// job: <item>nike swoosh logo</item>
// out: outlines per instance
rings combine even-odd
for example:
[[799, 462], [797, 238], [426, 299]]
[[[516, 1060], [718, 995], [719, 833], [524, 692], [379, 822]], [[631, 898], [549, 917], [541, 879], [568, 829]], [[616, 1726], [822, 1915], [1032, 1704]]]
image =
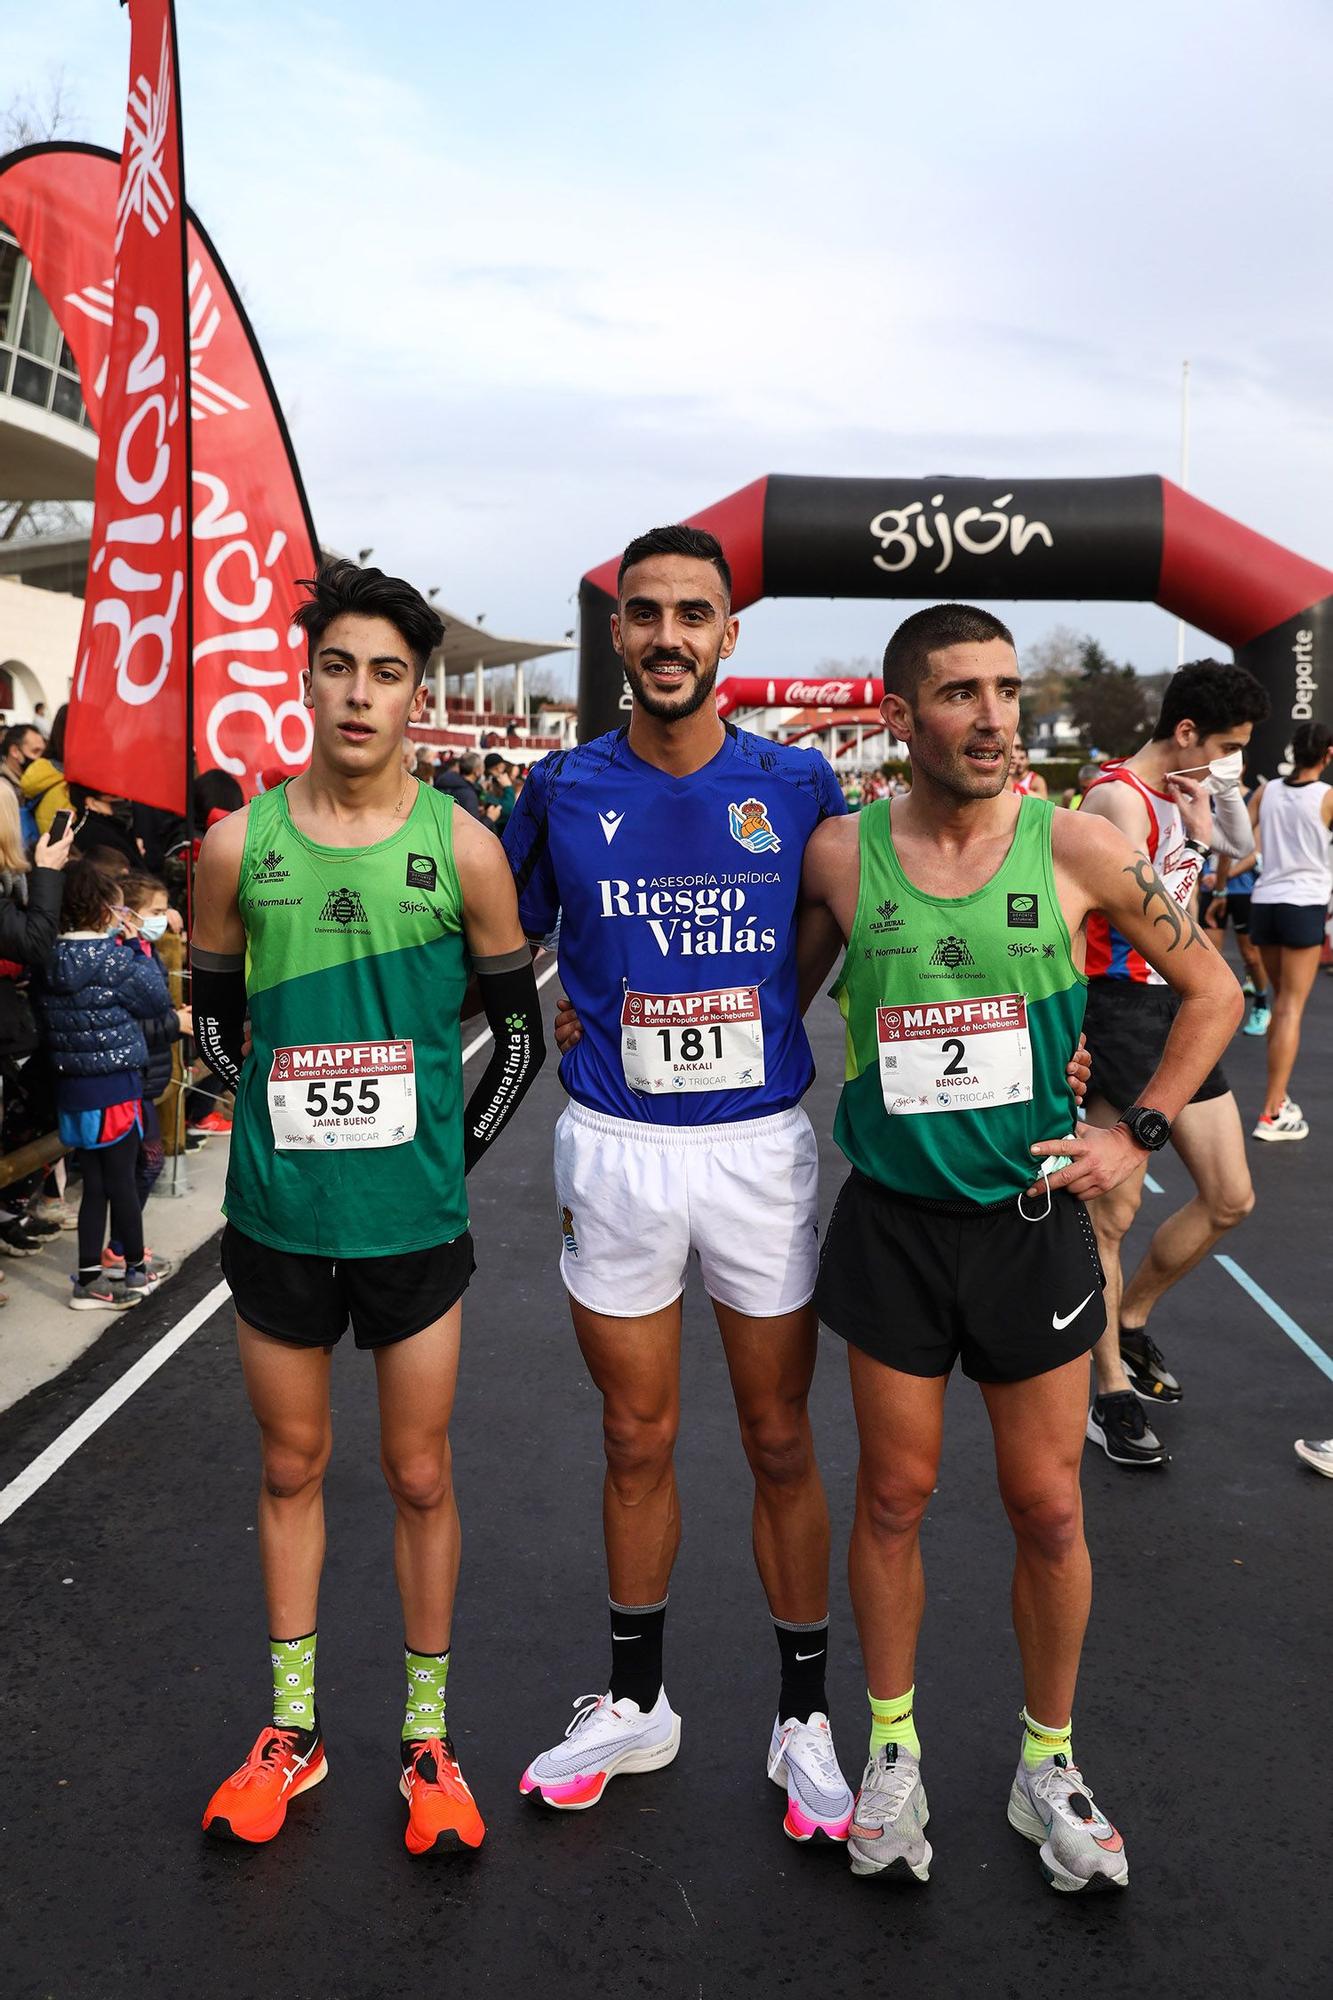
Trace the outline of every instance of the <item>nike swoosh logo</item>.
[[624, 817], [624, 812], [599, 813], [599, 818], [607, 845], [611, 843]]
[[1062, 1330], [1075, 1319], [1094, 1295], [1094, 1291], [1089, 1293], [1069, 1314], [1063, 1316], [1053, 1313], [1051, 1323], [1054, 1330]]
[[638, 1634], [628, 1635], [622, 1634], [618, 1634], [613, 1631], [612, 1636], [613, 1640], [620, 1641], [636, 1641], [644, 1635]]
[[797, 1662], [807, 1661], [818, 1658], [823, 1656], [824, 1649], [819, 1649], [819, 1651], [807, 1654], [796, 1653], [795, 1658]]

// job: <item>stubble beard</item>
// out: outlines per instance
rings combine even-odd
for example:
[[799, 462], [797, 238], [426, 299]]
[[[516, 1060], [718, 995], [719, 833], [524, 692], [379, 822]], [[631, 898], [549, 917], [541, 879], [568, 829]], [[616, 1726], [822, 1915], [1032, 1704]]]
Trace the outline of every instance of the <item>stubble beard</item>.
[[666, 722], [681, 721], [695, 715], [714, 692], [720, 661], [715, 660], [709, 668], [687, 670], [694, 678], [683, 698], [672, 699], [658, 696], [647, 687], [644, 670], [625, 663], [625, 672], [634, 703], [652, 718]]

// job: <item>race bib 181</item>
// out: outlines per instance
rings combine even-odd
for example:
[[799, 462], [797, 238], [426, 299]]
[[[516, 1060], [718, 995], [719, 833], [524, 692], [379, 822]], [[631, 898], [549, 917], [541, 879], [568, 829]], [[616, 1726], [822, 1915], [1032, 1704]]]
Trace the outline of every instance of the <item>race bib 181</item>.
[[659, 995], [626, 991], [622, 1012], [622, 1065], [627, 1084], [635, 1091], [655, 1094], [673, 1091], [723, 1091], [758, 1088], [765, 1082], [763, 1029], [758, 988], [748, 987], [689, 994]]
[[876, 1010], [881, 1087], [886, 1108], [891, 1115], [944, 1112], [1026, 1102], [1032, 1098], [1032, 1061], [1024, 995], [1008, 994], [898, 1006], [881, 1006]]
[[416, 1098], [413, 1042], [384, 1041], [276, 1047], [266, 1088], [275, 1150], [385, 1148], [411, 1142], [416, 1130]]

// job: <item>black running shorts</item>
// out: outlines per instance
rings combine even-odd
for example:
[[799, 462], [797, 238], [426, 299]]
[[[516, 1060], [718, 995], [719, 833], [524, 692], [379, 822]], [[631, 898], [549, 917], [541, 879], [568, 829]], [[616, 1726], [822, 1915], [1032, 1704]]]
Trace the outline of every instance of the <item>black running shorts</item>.
[[1227, 892], [1224, 897], [1225, 913], [1219, 928], [1224, 930], [1229, 919], [1237, 935], [1246, 935], [1250, 927], [1251, 895], [1247, 892]]
[[[920, 1377], [946, 1376], [960, 1357], [964, 1374], [980, 1383], [1030, 1380], [1086, 1353], [1104, 1330], [1103, 1275], [1090, 1218], [1081, 1200], [1057, 1190], [1044, 1220], [1027, 1222], [1013, 1200], [994, 1208], [919, 1201], [895, 1194], [853, 1169], [838, 1197], [823, 1245], [815, 1303], [824, 1325], [887, 1367]], [[1022, 1202], [1029, 1214], [1040, 1214], [1047, 1200], [1045, 1192]]]
[[[1180, 1001], [1170, 988], [1102, 977], [1089, 982], [1083, 1030], [1092, 1064], [1088, 1094], [1100, 1096], [1119, 1113], [1138, 1103], [1143, 1091], [1158, 1066]], [[1231, 1089], [1220, 1064], [1212, 1069], [1189, 1101], [1200, 1104], [1224, 1095]]]
[[468, 1232], [447, 1243], [412, 1252], [337, 1260], [281, 1250], [259, 1243], [228, 1222], [222, 1235], [220, 1260], [239, 1318], [262, 1333], [304, 1347], [332, 1347], [351, 1323], [357, 1348], [377, 1348], [408, 1338], [444, 1315], [463, 1296], [475, 1267], [472, 1238]]
[[1256, 946], [1279, 947], [1298, 949], [1322, 946], [1328, 910], [1325, 904], [1303, 905], [1253, 902], [1251, 910], [1250, 934]]

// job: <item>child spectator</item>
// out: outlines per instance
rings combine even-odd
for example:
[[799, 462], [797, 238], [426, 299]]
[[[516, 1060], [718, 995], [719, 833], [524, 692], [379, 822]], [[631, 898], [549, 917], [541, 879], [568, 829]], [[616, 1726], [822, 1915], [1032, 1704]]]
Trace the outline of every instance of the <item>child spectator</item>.
[[[145, 1269], [140, 1206], [135, 1187], [135, 1171], [143, 1128], [143, 1079], [149, 1056], [143, 1024], [173, 1013], [165, 973], [153, 957], [119, 946], [121, 891], [116, 879], [90, 861], [76, 861], [66, 870], [60, 933], [49, 959], [33, 980], [55, 1082], [60, 1137], [76, 1151], [83, 1183], [78, 1222], [78, 1268], [69, 1304], [77, 1310], [124, 1310], [152, 1292], [161, 1281]], [[112, 1281], [101, 1270], [108, 1209], [113, 1229], [125, 1252], [125, 1279]]]
[[[142, 1134], [135, 1170], [135, 1185], [142, 1215], [166, 1158], [156, 1104], [172, 1081], [172, 1047], [183, 1035], [192, 1033], [192, 1014], [187, 1007], [142, 1022], [148, 1056], [143, 1078]], [[130, 873], [121, 886], [123, 901], [120, 911], [124, 947], [150, 959], [166, 974], [155, 948], [171, 923], [167, 886], [157, 878], [143, 873]], [[126, 1276], [125, 1246], [113, 1225], [109, 1245], [102, 1255], [102, 1275], [115, 1281]], [[143, 1261], [148, 1276], [164, 1279], [172, 1275], [174, 1266], [167, 1258], [156, 1258], [145, 1242]]]

